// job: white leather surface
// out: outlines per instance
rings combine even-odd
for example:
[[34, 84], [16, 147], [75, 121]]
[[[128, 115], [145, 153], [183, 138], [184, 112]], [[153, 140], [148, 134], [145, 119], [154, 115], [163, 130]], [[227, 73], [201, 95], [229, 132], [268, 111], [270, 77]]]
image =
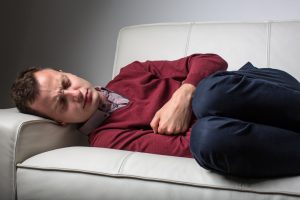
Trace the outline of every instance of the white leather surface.
[[120, 30], [116, 49], [115, 62], [113, 72], [114, 76], [118, 74], [120, 70], [120, 68], [136, 60], [144, 61], [147, 60], [155, 60], [163, 58], [166, 59], [176, 59], [181, 57], [185, 55], [187, 47], [187, 44], [191, 28], [190, 23], [177, 23], [175, 24], [142, 25], [138, 26], [126, 27]]
[[189, 41], [189, 47], [187, 53], [187, 55], [197, 52], [217, 53], [223, 57], [227, 61], [229, 66], [228, 70], [234, 70], [239, 68], [244, 65], [247, 61], [251, 61], [254, 65], [263, 66], [267, 66], [267, 59], [266, 55], [267, 51], [267, 23], [249, 23], [245, 24], [235, 23], [215, 23], [211, 24], [201, 23], [196, 23], [191, 25], [192, 27], [191, 35]]
[[300, 55], [299, 57], [300, 49], [300, 22], [291, 22], [289, 23], [275, 23], [270, 27], [271, 31], [270, 44], [270, 66], [274, 66], [274, 68], [284, 69], [291, 74], [295, 76], [300, 81]]
[[[224, 190], [205, 187], [196, 187], [177, 184], [167, 184], [163, 182], [152, 181], [148, 181], [132, 178], [101, 176], [96, 176], [91, 174], [75, 173], [68, 173], [57, 171], [35, 171], [28, 169], [21, 169], [18, 173], [18, 177], [22, 177], [22, 181], [17, 183], [22, 186], [18, 193], [19, 200], [51, 200], [55, 199], [74, 200], [103, 200], [185, 200], [193, 200], [197, 199], [214, 200], [222, 200], [226, 199], [235, 200], [246, 200], [261, 199], [276, 200], [280, 199], [291, 200], [299, 199], [294, 196], [279, 195], [275, 194], [271, 195], [256, 193], [233, 191]], [[38, 183], [32, 186], [33, 183]]]
[[258, 67], [270, 67], [282, 69], [290, 73], [300, 80], [300, 72], [299, 68], [300, 58], [298, 55], [300, 50], [300, 21], [285, 21], [281, 22], [267, 22], [229, 23], [208, 23], [202, 22], [160, 24], [154, 24], [126, 27], [121, 30], [118, 40], [113, 75], [114, 76], [119, 72], [120, 68], [136, 60], [144, 61], [147, 60], [170, 60], [179, 58], [196, 52], [205, 53], [216, 53], [222, 56], [229, 64], [228, 70], [236, 70], [249, 61]]
[[198, 199], [202, 197], [206, 199], [265, 199], [267, 194], [269, 199], [283, 197], [286, 199], [293, 199], [300, 196], [299, 185], [300, 177], [281, 178], [270, 180], [265, 179], [257, 180], [246, 180], [223, 176], [213, 173], [202, 168], [192, 159], [141, 153], [116, 150], [99, 148], [83, 147], [69, 147], [61, 149], [57, 149], [34, 156], [30, 158], [18, 165], [17, 184], [18, 182], [18, 199], [95, 199], [99, 198], [107, 199]]
[[52, 121], [30, 115], [20, 113], [14, 108], [10, 109], [1, 109], [0, 112], [0, 181], [0, 199], [15, 199], [16, 188], [15, 183], [15, 165], [20, 162], [36, 154], [58, 148], [74, 145], [84, 144], [84, 140], [75, 132], [74, 126], [61, 127]]

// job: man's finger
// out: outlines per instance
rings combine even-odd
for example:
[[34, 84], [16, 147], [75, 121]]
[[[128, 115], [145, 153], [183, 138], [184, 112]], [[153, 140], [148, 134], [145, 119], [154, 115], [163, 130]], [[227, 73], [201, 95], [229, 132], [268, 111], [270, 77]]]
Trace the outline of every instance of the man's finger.
[[150, 125], [152, 128], [154, 132], [154, 133], [158, 133], [159, 119], [160, 118], [156, 115], [155, 115], [150, 124]]

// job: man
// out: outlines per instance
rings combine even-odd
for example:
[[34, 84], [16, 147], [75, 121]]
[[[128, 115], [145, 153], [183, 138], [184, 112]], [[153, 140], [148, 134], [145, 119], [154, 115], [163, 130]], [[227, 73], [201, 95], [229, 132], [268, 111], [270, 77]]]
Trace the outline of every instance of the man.
[[[281, 138], [281, 132], [276, 129], [272, 130], [276, 136], [268, 149], [261, 148], [268, 139], [269, 135], [260, 140], [259, 131], [263, 129], [255, 124], [262, 122], [267, 126], [277, 124], [280, 120], [267, 119], [273, 112], [261, 116], [254, 113], [253, 109], [266, 106], [266, 101], [257, 102], [256, 97], [266, 93], [264, 89], [275, 83], [264, 77], [265, 71], [256, 69], [249, 63], [237, 72], [225, 72], [227, 64], [222, 58], [214, 54], [196, 54], [172, 61], [158, 61], [134, 62], [121, 69], [120, 74], [107, 84], [106, 88], [94, 87], [88, 82], [72, 74], [50, 69], [35, 69], [22, 73], [15, 83], [12, 88], [12, 95], [20, 111], [35, 114], [53, 119], [61, 124], [70, 123], [82, 123], [80, 130], [89, 135], [89, 139], [92, 146], [113, 148], [152, 153], [189, 157], [193, 156], [201, 166], [226, 174], [257, 177], [282, 175], [300, 173], [300, 166], [296, 165], [292, 171], [286, 172], [289, 161], [271, 171], [269, 169], [278, 158], [265, 159], [273, 148], [273, 143], [279, 143], [276, 137]], [[294, 131], [298, 131], [297, 123], [284, 124], [294, 118], [288, 117], [280, 124], [284, 129], [287, 142], [291, 137], [295, 143], [300, 142], [298, 137], [292, 137], [294, 132], [286, 129], [291, 127]], [[299, 89], [299, 83], [285, 73], [281, 72], [274, 75], [283, 75], [291, 86]], [[244, 141], [246, 137], [232, 137], [231, 133], [238, 133], [252, 136], [249, 141]], [[279, 100], [265, 110], [270, 111], [283, 101]], [[280, 154], [281, 158], [288, 155], [293, 155], [292, 150]], [[263, 156], [253, 156], [262, 150], [267, 150]], [[297, 108], [292, 103], [288, 110]], [[292, 93], [283, 88], [283, 93]], [[192, 99], [195, 116], [192, 114]], [[258, 85], [264, 85], [256, 91]], [[256, 78], [263, 83], [256, 83]], [[191, 146], [190, 141], [191, 130], [192, 132]], [[292, 158], [300, 160], [296, 155]], [[251, 146], [248, 142], [255, 142]], [[197, 119], [192, 131], [191, 128]], [[196, 94], [194, 94], [199, 81]], [[258, 103], [252, 105], [251, 101]], [[247, 110], [247, 102], [250, 106]], [[253, 127], [259, 130], [253, 131]], [[265, 130], [271, 130], [268, 126]], [[283, 147], [288, 145], [283, 143]]]
[[[13, 86], [13, 96], [17, 106], [21, 111], [50, 118], [62, 124], [71, 123], [81, 123], [85, 122], [89, 124], [90, 118], [96, 118], [96, 122], [104, 122], [93, 130], [89, 128], [83, 130], [89, 135], [91, 145], [95, 146], [171, 155], [191, 157], [189, 146], [189, 137], [192, 117], [191, 110], [191, 100], [196, 86], [200, 80], [217, 71], [226, 69], [227, 64], [219, 55], [209, 54], [195, 54], [173, 61], [156, 61], [134, 62], [123, 68], [118, 76], [108, 83], [105, 88], [91, 86], [89, 82], [72, 74], [51, 69], [37, 69], [23, 73]], [[110, 108], [116, 104], [111, 96], [119, 95], [119, 100], [125, 102], [111, 113]], [[170, 136], [170, 134], [178, 134], [177, 137]], [[104, 121], [105, 114], [110, 115]], [[99, 110], [104, 111], [99, 114]]]

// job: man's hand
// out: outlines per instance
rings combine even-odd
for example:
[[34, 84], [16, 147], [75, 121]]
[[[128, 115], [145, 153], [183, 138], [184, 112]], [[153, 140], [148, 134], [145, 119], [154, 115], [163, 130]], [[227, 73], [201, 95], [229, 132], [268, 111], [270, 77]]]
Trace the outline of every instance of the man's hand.
[[195, 90], [195, 86], [188, 84], [184, 84], [176, 90], [171, 99], [159, 110], [156, 113], [150, 124], [155, 133], [164, 134], [176, 134], [186, 132], [189, 127], [192, 112], [191, 105], [191, 101]]

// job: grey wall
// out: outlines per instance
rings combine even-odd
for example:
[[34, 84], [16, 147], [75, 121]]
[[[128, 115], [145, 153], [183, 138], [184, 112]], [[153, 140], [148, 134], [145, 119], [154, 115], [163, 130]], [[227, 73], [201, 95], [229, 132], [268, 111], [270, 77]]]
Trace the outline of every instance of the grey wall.
[[146, 23], [169, 22], [198, 21], [244, 21], [300, 19], [300, 1], [296, 0], [173, 0], [49, 0], [28, 0], [24, 1], [6, 0], [1, 3], [1, 61], [1, 82], [0, 87], [2, 93], [0, 101], [0, 109], [13, 106], [8, 96], [10, 85], [19, 71], [30, 66], [58, 67], [65, 71], [69, 71], [85, 78], [98, 85], [104, 85], [109, 81], [111, 76], [117, 36], [119, 29], [125, 26]]

